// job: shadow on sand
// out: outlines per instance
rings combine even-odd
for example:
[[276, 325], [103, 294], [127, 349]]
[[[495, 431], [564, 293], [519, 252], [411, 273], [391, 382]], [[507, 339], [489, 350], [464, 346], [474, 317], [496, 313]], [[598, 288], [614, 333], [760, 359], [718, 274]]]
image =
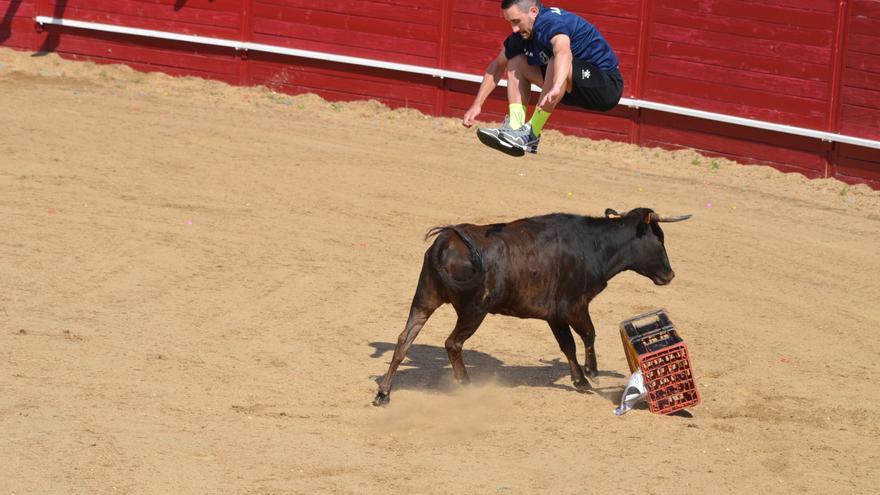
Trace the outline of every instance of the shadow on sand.
[[[472, 350], [463, 350], [463, 358], [472, 382], [476, 384], [489, 383], [510, 388], [523, 386], [552, 388], [576, 391], [570, 383], [570, 374], [568, 364], [559, 358], [548, 361], [541, 360], [534, 366], [506, 365], [498, 359], [488, 354]], [[431, 345], [413, 344], [394, 377], [393, 389], [446, 390], [458, 386], [452, 378], [452, 371], [445, 348]], [[601, 387], [592, 380], [593, 392], [611, 402], [616, 404], [619, 400], [625, 384]], [[374, 350], [370, 357], [381, 360], [387, 353], [386, 364], [390, 359], [396, 344], [384, 342], [373, 342], [369, 344]], [[598, 376], [624, 379], [623, 375], [614, 372], [600, 371]], [[378, 383], [384, 375], [370, 376]]]

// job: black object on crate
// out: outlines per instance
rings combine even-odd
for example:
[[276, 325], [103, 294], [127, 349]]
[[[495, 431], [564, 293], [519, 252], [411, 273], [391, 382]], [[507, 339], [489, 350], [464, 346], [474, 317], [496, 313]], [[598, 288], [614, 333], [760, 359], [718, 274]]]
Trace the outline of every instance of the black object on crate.
[[692, 372], [687, 348], [664, 309], [658, 309], [623, 321], [620, 325], [620, 332], [630, 371], [641, 370], [647, 391], [647, 399], [650, 411], [659, 414], [669, 414], [700, 403], [700, 396]]

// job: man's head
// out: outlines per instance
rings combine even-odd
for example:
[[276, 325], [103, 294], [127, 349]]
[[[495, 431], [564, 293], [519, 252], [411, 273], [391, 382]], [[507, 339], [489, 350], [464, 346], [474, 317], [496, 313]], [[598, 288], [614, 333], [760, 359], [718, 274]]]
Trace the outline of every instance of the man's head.
[[540, 9], [540, 2], [537, 0], [502, 0], [501, 6], [505, 19], [510, 22], [514, 33], [518, 33], [525, 39], [530, 39], [532, 35], [532, 29], [536, 18]]

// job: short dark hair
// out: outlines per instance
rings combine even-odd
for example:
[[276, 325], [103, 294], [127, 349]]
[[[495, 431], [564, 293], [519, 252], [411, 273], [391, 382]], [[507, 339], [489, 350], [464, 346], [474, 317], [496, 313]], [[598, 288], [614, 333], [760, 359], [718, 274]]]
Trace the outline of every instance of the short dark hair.
[[524, 11], [529, 9], [530, 7], [535, 6], [541, 9], [541, 2], [538, 0], [501, 0], [501, 9], [506, 10], [514, 5], [518, 5], [520, 9]]

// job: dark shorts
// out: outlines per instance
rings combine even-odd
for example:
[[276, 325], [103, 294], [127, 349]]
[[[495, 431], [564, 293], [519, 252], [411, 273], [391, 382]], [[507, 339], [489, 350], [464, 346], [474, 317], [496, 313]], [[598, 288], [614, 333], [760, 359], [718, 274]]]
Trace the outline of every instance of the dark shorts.
[[[607, 111], [615, 107], [622, 96], [624, 84], [621, 74], [617, 68], [610, 71], [603, 71], [593, 64], [574, 57], [572, 64], [572, 91], [564, 96], [561, 103], [567, 105], [575, 106], [590, 110]], [[546, 74], [546, 66], [542, 66], [542, 73]]]

